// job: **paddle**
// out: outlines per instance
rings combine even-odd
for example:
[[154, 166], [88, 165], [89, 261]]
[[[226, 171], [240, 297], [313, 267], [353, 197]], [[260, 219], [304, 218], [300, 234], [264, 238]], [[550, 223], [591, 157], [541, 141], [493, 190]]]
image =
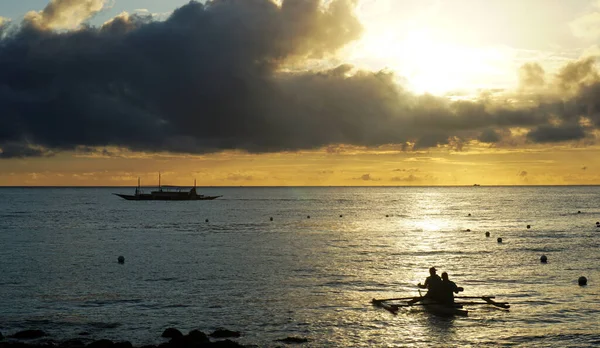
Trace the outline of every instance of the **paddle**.
[[510, 307], [511, 306], [504, 302], [497, 302], [493, 301], [490, 297], [482, 297], [483, 300], [487, 302], [487, 303], [498, 307], [507, 309], [510, 308]]
[[471, 299], [483, 299], [487, 298], [488, 299], [492, 299], [496, 297], [494, 296], [454, 296], [454, 298]]
[[[460, 305], [487, 305], [492, 303], [486, 302], [455, 302], [455, 304]], [[506, 302], [495, 302], [494, 306], [495, 305], [508, 305], [508, 303]]]
[[395, 298], [377, 299], [373, 299], [373, 302], [377, 302], [394, 301], [411, 300], [415, 299], [420, 297], [414, 296], [412, 297]]

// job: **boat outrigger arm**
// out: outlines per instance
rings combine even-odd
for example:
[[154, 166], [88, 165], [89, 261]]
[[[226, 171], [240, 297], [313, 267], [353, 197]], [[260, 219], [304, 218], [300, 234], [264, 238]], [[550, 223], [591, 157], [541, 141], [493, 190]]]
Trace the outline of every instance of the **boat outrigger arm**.
[[[479, 305], [491, 305], [499, 308], [508, 310], [511, 306], [506, 302], [497, 302], [493, 300], [496, 296], [456, 296], [455, 299], [480, 299], [485, 302], [467, 301], [459, 301], [452, 304], [444, 304], [436, 302], [422, 296], [417, 296], [415, 297], [408, 297], [381, 299], [372, 299], [372, 304], [378, 307], [385, 309], [393, 314], [397, 314], [401, 307], [423, 306], [425, 310], [434, 314], [443, 315], [448, 315], [467, 316], [468, 310], [462, 309], [464, 306]], [[395, 301], [398, 303], [393, 303]]]

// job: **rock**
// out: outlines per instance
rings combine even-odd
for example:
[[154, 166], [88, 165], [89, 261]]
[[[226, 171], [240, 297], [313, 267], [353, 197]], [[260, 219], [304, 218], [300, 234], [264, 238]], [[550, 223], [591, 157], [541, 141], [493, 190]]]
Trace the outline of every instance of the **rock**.
[[198, 330], [193, 330], [189, 332], [187, 336], [191, 342], [196, 343], [203, 343], [208, 342], [210, 341], [207, 335], [204, 333]]
[[90, 343], [85, 347], [88, 348], [114, 348], [115, 343], [113, 341], [106, 339], [100, 339]]
[[296, 344], [304, 343], [308, 342], [308, 339], [299, 337], [288, 337], [284, 339], [275, 340], [278, 342], [289, 343], [298, 343]]
[[113, 348], [133, 348], [133, 346], [131, 342], [127, 341], [122, 341], [114, 343]]
[[246, 347], [236, 342], [226, 339], [227, 340], [213, 342], [210, 346], [210, 347], [225, 348], [241, 348]]
[[45, 332], [41, 330], [26, 330], [18, 332], [10, 337], [20, 339], [34, 339], [46, 336]]
[[217, 329], [212, 333], [208, 336], [215, 338], [223, 338], [236, 337], [240, 337], [241, 333], [240, 332], [232, 331], [225, 329]]
[[168, 338], [174, 338], [183, 337], [183, 334], [178, 329], [172, 328], [168, 328], [162, 333], [161, 337]]
[[83, 348], [85, 347], [85, 343], [83, 341], [76, 339], [71, 339], [61, 343], [59, 346], [61, 348]]
[[113, 348], [114, 346], [114, 342], [111, 341], [106, 339], [102, 339], [92, 342], [85, 347], [87, 348]]

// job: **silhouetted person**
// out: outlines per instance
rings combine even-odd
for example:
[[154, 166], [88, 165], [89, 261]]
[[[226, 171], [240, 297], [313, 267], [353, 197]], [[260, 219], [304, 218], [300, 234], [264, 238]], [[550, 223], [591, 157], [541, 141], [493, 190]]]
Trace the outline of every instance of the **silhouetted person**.
[[425, 283], [423, 284], [419, 283], [417, 286], [422, 289], [428, 289], [428, 291], [424, 297], [434, 299], [438, 299], [442, 281], [436, 273], [435, 267], [431, 267], [429, 270], [430, 276], [426, 278]]
[[439, 297], [438, 301], [445, 304], [454, 304], [454, 293], [458, 293], [465, 290], [461, 287], [458, 287], [455, 283], [449, 280], [447, 272], [443, 272], [442, 274], [440, 290]]

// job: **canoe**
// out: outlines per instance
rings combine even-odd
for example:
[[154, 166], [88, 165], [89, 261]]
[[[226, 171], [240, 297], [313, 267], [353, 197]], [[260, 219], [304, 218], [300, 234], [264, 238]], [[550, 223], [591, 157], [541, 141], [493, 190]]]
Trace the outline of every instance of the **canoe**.
[[388, 311], [393, 314], [397, 314], [400, 307], [419, 307], [423, 308], [425, 312], [440, 316], [468, 316], [468, 310], [462, 308], [463, 306], [480, 305], [491, 305], [507, 311], [511, 306], [505, 302], [497, 302], [493, 300], [495, 296], [456, 296], [455, 299], [480, 299], [485, 302], [457, 302], [451, 305], [445, 304], [441, 304], [430, 299], [420, 296], [416, 297], [389, 298], [385, 299], [372, 299], [372, 304]]
[[422, 301], [422, 305], [426, 312], [436, 315], [441, 316], [464, 316], [464, 317], [468, 316], [468, 311], [464, 309], [463, 310], [461, 305], [454, 305], [442, 304], [426, 299]]

